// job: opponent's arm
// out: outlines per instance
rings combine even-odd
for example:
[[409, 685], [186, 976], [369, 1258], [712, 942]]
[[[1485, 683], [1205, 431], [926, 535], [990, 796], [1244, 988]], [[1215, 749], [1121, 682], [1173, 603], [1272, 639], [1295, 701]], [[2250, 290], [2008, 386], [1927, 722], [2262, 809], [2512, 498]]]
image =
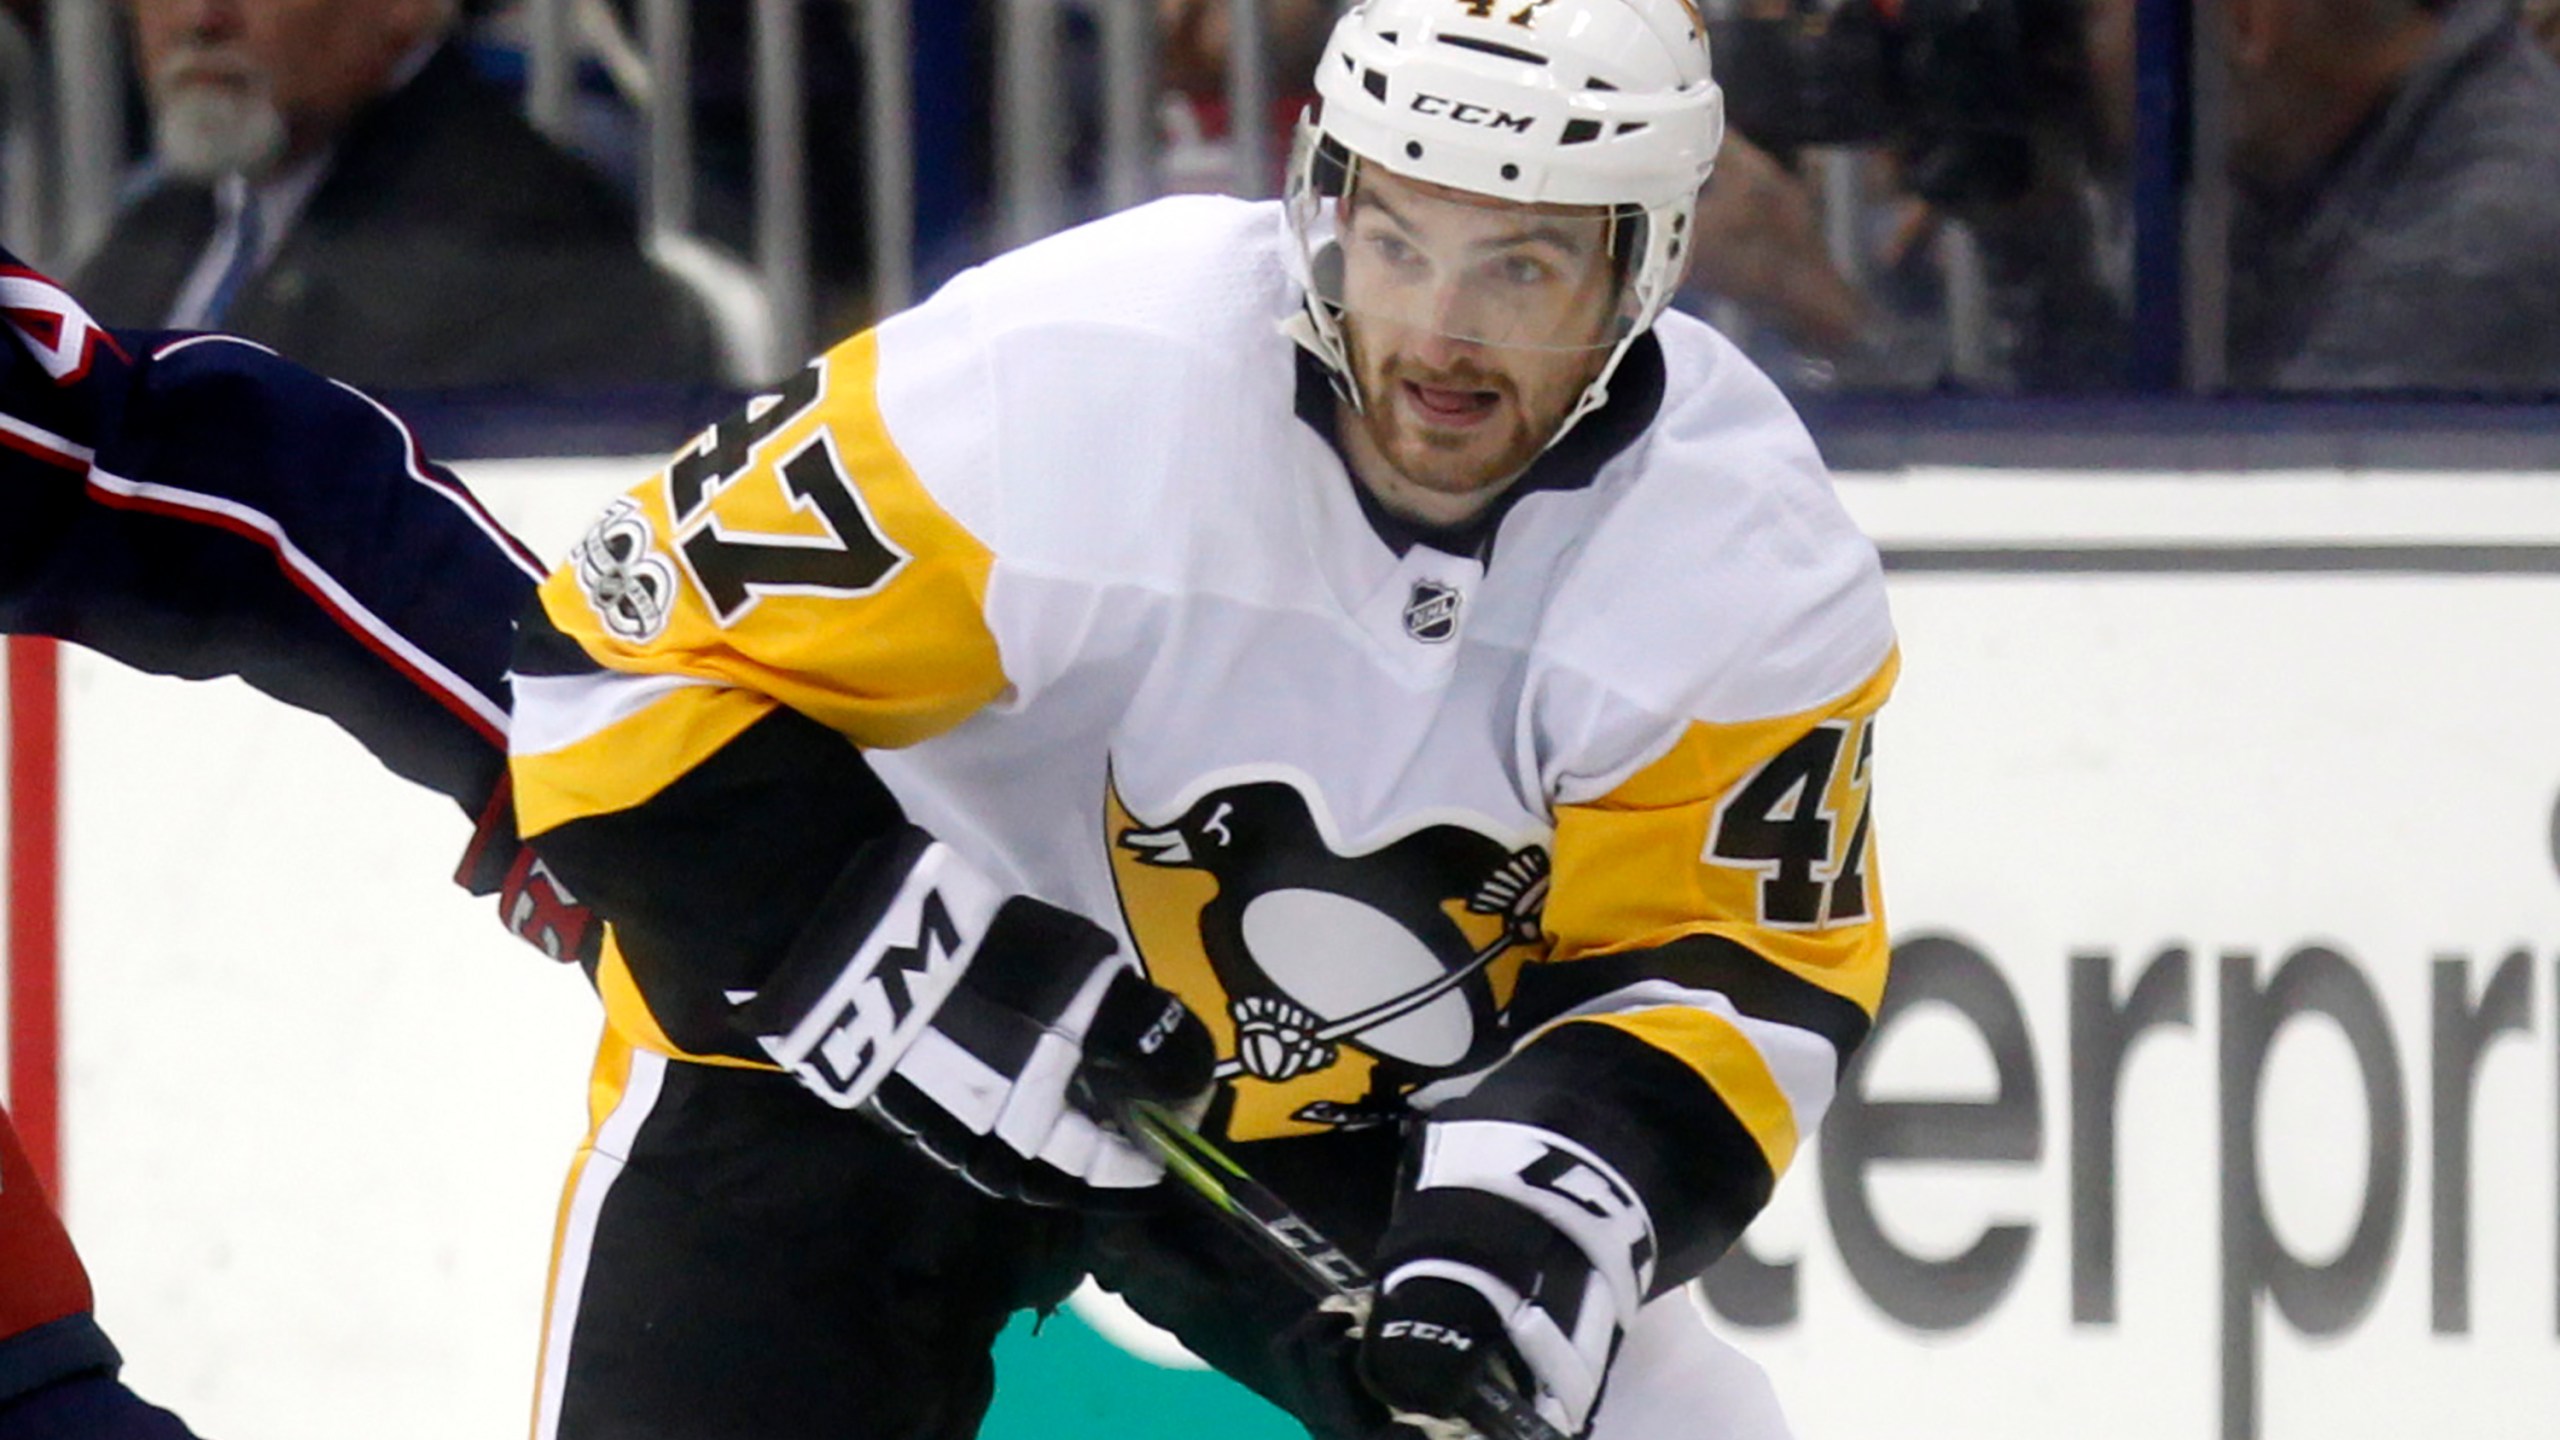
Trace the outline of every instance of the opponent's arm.
[[75, 1435], [91, 1440], [196, 1440], [176, 1417], [141, 1400], [117, 1378], [123, 1357], [94, 1320], [89, 1279], [4, 1110], [0, 1112], [0, 1440], [42, 1440]]
[[503, 768], [510, 630], [541, 569], [450, 473], [426, 460], [400, 419], [365, 396], [237, 338], [105, 331], [61, 290], [0, 254], [0, 286], [14, 320], [0, 328], [0, 459], [10, 470], [13, 520], [0, 544], [0, 627], [69, 640], [149, 672], [193, 679], [236, 674], [266, 694], [331, 718], [401, 776], [443, 792], [477, 816]]
[[457, 879], [475, 894], [499, 893], [508, 927], [560, 959], [592, 959], [595, 928], [518, 843], [503, 779], [513, 625], [541, 569], [451, 473], [425, 459], [403, 422], [370, 398], [238, 338], [107, 331], [69, 295], [0, 252], [0, 296], [11, 319], [0, 330], [0, 467], [10, 487], [11, 523], [0, 527], [0, 631], [61, 637], [147, 672], [192, 679], [234, 674], [265, 694], [329, 718], [395, 773], [449, 796], [479, 823]]
[[1477, 1087], [1434, 1110], [1422, 1130], [1378, 1258], [1383, 1299], [1362, 1359], [1371, 1386], [1400, 1408], [1439, 1414], [1489, 1350], [1507, 1349], [1538, 1387], [1541, 1412], [1570, 1433], [1587, 1424], [1621, 1335], [1642, 1303], [1701, 1274], [1749, 1224], [1828, 1105], [1838, 1074], [1871, 1025], [1889, 963], [1868, 818], [1874, 721], [1896, 669], [1890, 655], [1861, 686], [1814, 711], [1736, 725], [1691, 725], [1666, 754], [1601, 798], [1559, 808], [1553, 889], [1545, 917], [1552, 957], [1523, 971], [1507, 1017], [1525, 1039]]
[[0, 1112], [0, 1277], [0, 1376], [0, 1407], [31, 1391], [83, 1372], [113, 1373], [119, 1354], [93, 1320], [90, 1281], [5, 1112]]
[[991, 553], [908, 470], [875, 406], [873, 340], [863, 336], [707, 434], [660, 475], [608, 509], [527, 615], [518, 652], [515, 763], [520, 822], [568, 886], [614, 924], [600, 982], [616, 1024], [642, 1043], [717, 1063], [779, 1065], [829, 1104], [875, 1114], [990, 1191], [1045, 1200], [1152, 1184], [1161, 1167], [1097, 1121], [1088, 1089], [1180, 1100], [1206, 1085], [1211, 1042], [1189, 1011], [1145, 981], [1100, 926], [1012, 888], [910, 821], [864, 759], [861, 749], [916, 743], [964, 721], [1008, 687], [982, 608]]

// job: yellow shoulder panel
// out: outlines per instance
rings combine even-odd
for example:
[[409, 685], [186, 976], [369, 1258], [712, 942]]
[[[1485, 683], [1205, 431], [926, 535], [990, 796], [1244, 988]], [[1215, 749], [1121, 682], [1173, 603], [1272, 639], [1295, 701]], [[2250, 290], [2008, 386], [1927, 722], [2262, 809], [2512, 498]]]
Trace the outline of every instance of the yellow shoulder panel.
[[1888, 961], [1868, 799], [1873, 722], [1899, 671], [1896, 651], [1851, 693], [1815, 711], [1738, 723], [1693, 722], [1670, 751], [1604, 797], [1557, 809], [1553, 887], [1545, 915], [1554, 962], [1663, 945], [1689, 934], [1730, 938], [1797, 976], [1875, 1012]]
[[993, 552], [941, 506], [901, 451], [877, 404], [877, 337], [867, 331], [697, 439], [659, 474], [614, 504], [541, 591], [551, 621], [604, 667], [629, 673], [683, 675], [756, 691], [834, 727], [866, 746], [910, 745], [951, 728], [1004, 690], [1007, 680], [983, 610]]
[[660, 694], [644, 707], [589, 732], [564, 747], [538, 753], [517, 753], [509, 763], [515, 776], [519, 833], [535, 837], [580, 818], [623, 811], [642, 805], [711, 756], [776, 708], [773, 699], [749, 691], [719, 686], [688, 685]]

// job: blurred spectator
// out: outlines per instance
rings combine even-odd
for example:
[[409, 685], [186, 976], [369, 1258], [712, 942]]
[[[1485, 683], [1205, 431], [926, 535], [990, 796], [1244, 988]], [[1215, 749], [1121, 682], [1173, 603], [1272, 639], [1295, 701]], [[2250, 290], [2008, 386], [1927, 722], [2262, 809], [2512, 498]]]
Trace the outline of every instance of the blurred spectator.
[[504, 95], [476, 77], [454, 41], [457, 0], [128, 0], [153, 124], [153, 169], [74, 283], [109, 324], [225, 329], [263, 342], [310, 366], [377, 388], [717, 382], [721, 372], [709, 319], [697, 299], [646, 261], [628, 208], [601, 178], [534, 132]]
[[[1235, 166], [1229, 141], [1228, 66], [1233, 37], [1227, 0], [1157, 0], [1165, 149], [1161, 159], [1162, 185], [1168, 191], [1224, 191], [1234, 182]], [[1272, 90], [1272, 110], [1266, 132], [1272, 141], [1271, 176], [1276, 183], [1297, 118], [1314, 99], [1310, 78], [1342, 4], [1329, 0], [1264, 0], [1266, 74], [1286, 79]]]
[[2093, 77], [2089, 57], [2122, 37], [2092, 31], [2111, 0], [1709, 0], [1703, 5], [1731, 126], [1726, 151], [1702, 202], [1693, 284], [1743, 311], [1745, 346], [1785, 384], [1818, 388], [1967, 388], [2048, 392], [2106, 388], [2126, 380], [2121, 158], [2129, 102]]
[[[1164, 81], [1168, 89], [1198, 98], [1223, 97], [1227, 62], [1233, 40], [1227, 0], [1156, 0]], [[1303, 77], [1311, 74], [1341, 5], [1327, 0], [1264, 0], [1266, 34], [1270, 43], [1271, 72], [1303, 87]]]
[[[863, 58], [855, 36], [860, 7], [837, 0], [799, 0], [799, 68], [803, 99], [803, 161], [816, 332], [829, 340], [877, 320], [871, 292]], [[753, 0], [692, 0], [686, 5], [696, 189], [692, 229], [736, 257], [756, 256], [754, 9]], [[640, 0], [610, 0], [626, 32], [643, 32]], [[628, 141], [636, 164], [637, 132]], [[503, 9], [521, 9], [521, 0], [512, 0]]]
[[2475, 392], [2560, 391], [2560, 69], [2519, 26], [2515, 0], [2458, 0], [2435, 13], [2407, 0], [2219, 0], [2232, 69], [2228, 166], [2236, 184], [2229, 373], [2234, 385], [2292, 390], [2430, 389]]
[[2523, 12], [2527, 25], [2547, 53], [2560, 61], [2560, 0], [2526, 0]]
[[1809, 186], [1767, 152], [1739, 134], [1729, 132], [1695, 214], [1689, 283], [1735, 303], [1802, 353], [1837, 362], [1871, 344], [1880, 318], [1865, 296], [1830, 260], [1816, 199]]

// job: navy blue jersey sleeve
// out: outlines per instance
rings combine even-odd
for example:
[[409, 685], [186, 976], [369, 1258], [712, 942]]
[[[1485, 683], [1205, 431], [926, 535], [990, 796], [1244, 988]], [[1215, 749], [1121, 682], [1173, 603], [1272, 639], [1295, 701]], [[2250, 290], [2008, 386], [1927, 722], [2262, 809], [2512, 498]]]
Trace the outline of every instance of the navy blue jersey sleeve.
[[0, 251], [0, 504], [0, 630], [59, 637], [150, 672], [190, 678], [237, 675], [266, 694], [334, 720], [394, 772], [446, 794], [476, 817], [488, 809], [503, 776], [512, 626], [542, 570], [450, 473], [426, 460], [403, 422], [370, 398], [233, 337], [111, 332], [95, 324], [71, 297]]

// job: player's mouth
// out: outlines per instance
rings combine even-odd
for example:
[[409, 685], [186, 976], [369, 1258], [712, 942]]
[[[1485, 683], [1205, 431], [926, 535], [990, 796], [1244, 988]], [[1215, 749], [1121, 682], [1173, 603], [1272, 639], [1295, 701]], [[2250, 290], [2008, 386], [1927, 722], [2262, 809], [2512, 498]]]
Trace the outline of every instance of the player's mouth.
[[254, 70], [244, 62], [217, 52], [195, 52], [180, 56], [164, 65], [159, 73], [160, 85], [171, 90], [191, 88], [248, 91], [255, 83]]
[[1466, 428], [1481, 423], [1493, 414], [1502, 400], [1499, 390], [1429, 384], [1403, 378], [1398, 383], [1409, 407], [1427, 423], [1447, 428]]

